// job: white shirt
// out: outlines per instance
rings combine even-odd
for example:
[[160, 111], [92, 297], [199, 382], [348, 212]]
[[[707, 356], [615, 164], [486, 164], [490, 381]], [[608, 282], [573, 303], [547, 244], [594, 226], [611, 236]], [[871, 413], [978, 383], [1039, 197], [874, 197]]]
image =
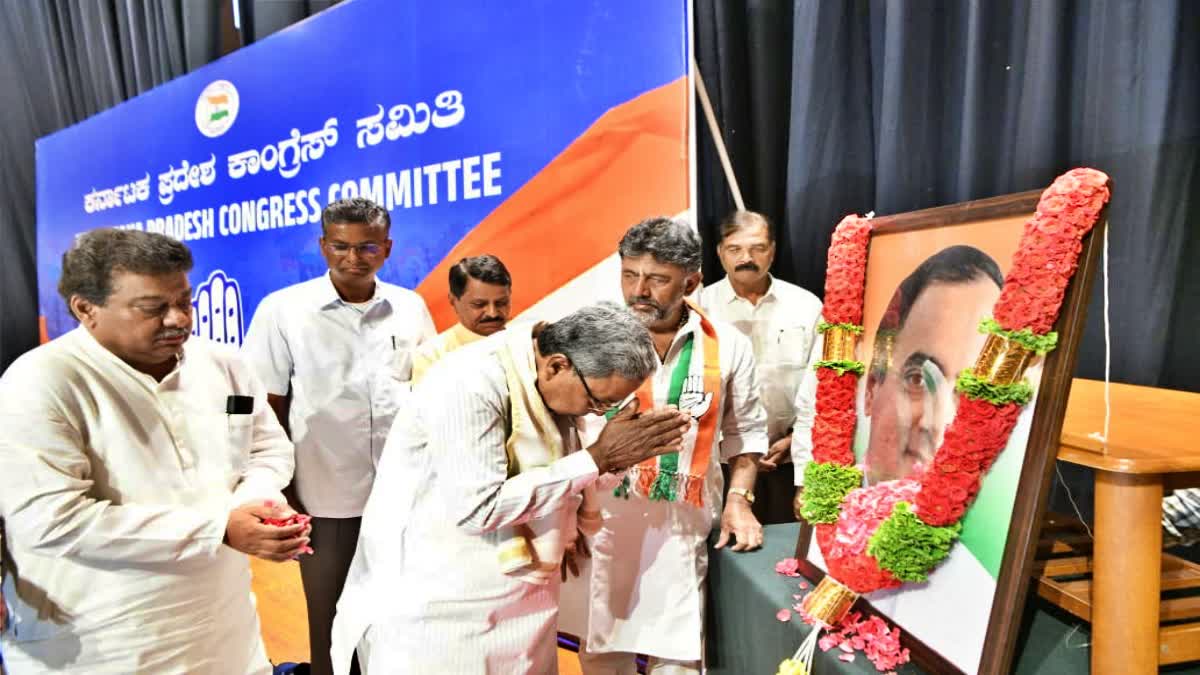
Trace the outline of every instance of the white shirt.
[[502, 573], [498, 557], [499, 529], [560, 512], [572, 527], [582, 490], [597, 478], [597, 468], [589, 453], [578, 451], [578, 437], [569, 420], [558, 419], [567, 455], [545, 467], [528, 469], [511, 478], [507, 476], [508, 388], [497, 352], [503, 345], [504, 332], [454, 351], [436, 363], [416, 388], [414, 403], [398, 415], [380, 465], [377, 482], [364, 513], [358, 546], [337, 610], [333, 632], [333, 662], [336, 673], [347, 673], [352, 651], [366, 633], [370, 667], [384, 673], [556, 673], [556, 625], [559, 583], [557, 577], [547, 586], [534, 586]]
[[[766, 415], [760, 403], [755, 378], [755, 364], [749, 340], [726, 322], [712, 321], [719, 342], [721, 381], [721, 415], [705, 481], [702, 510], [683, 502], [652, 501], [633, 494], [627, 499], [613, 496], [612, 490], [598, 490], [605, 523], [591, 542], [591, 558], [581, 568], [579, 577], [570, 579], [564, 587], [560, 621], [563, 631], [586, 638], [589, 651], [638, 653], [680, 661], [700, 661], [703, 626], [703, 583], [707, 568], [707, 536], [723, 510], [723, 479], [720, 464], [740, 454], [767, 452]], [[695, 345], [703, 344], [699, 316], [693, 312], [675, 337], [654, 378], [655, 407], [665, 406], [671, 376], [680, 358], [685, 337], [695, 333]]]
[[360, 517], [374, 480], [375, 468], [397, 410], [407, 393], [414, 347], [435, 335], [432, 319], [421, 297], [411, 291], [377, 280], [374, 298], [365, 306], [355, 306], [342, 301], [327, 274], [271, 293], [257, 307], [242, 349], [271, 394], [282, 396], [292, 390], [289, 418], [290, 433], [296, 448], [295, 490], [305, 510], [313, 516], [331, 518]]
[[768, 415], [768, 436], [772, 443], [786, 436], [793, 425], [795, 417], [795, 401], [803, 375], [813, 361], [821, 357], [812, 350], [817, 334], [817, 326], [821, 319], [822, 303], [816, 296], [801, 287], [773, 277], [766, 293], [755, 304], [736, 294], [727, 277], [700, 291], [700, 306], [710, 317], [730, 323], [750, 339], [757, 366], [757, 380], [762, 401]]
[[[815, 370], [810, 367], [804, 374], [797, 393], [795, 403], [796, 416], [792, 435], [791, 454], [794, 471], [794, 486], [803, 486], [804, 469], [812, 459], [813, 444], [811, 431], [816, 419], [815, 403], [819, 381]], [[823, 349], [823, 335], [818, 334], [813, 345], [814, 361], [820, 360]]]
[[[0, 379], [0, 516], [5, 520], [10, 558], [3, 593], [14, 610], [13, 627], [4, 634], [4, 656], [11, 673], [55, 672], [94, 675], [145, 673], [222, 675], [271, 672], [262, 646], [246, 556], [222, 544], [230, 510], [243, 502], [277, 499], [293, 473], [292, 447], [266, 402], [265, 392], [236, 353], [194, 337], [185, 345], [179, 365], [160, 382], [130, 367], [79, 328], [20, 357]], [[253, 414], [225, 414], [229, 395], [253, 396]]]

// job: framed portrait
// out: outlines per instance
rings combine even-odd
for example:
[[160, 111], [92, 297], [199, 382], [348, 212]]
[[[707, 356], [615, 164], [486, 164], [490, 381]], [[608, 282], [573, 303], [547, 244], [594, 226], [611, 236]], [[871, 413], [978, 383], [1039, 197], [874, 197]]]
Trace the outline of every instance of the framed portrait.
[[[986, 337], [977, 327], [991, 315], [1027, 222], [1035, 210], [1042, 190], [1027, 192], [874, 219], [867, 258], [862, 333], [857, 358], [867, 366], [858, 383], [854, 454], [868, 484], [908, 477], [928, 466], [957, 410], [955, 383], [958, 373], [973, 366]], [[1104, 212], [1084, 241], [1077, 272], [1068, 288], [1055, 330], [1059, 333], [1058, 348], [1033, 362], [1026, 374], [1035, 396], [1022, 411], [1008, 443], [983, 480], [981, 490], [962, 521], [961, 539], [926, 582], [867, 594], [859, 602], [901, 628], [915, 661], [933, 672], [1008, 673], [1046, 501], [1089, 294], [1105, 225]], [[823, 577], [825, 564], [814, 539], [798, 543], [806, 573]]]

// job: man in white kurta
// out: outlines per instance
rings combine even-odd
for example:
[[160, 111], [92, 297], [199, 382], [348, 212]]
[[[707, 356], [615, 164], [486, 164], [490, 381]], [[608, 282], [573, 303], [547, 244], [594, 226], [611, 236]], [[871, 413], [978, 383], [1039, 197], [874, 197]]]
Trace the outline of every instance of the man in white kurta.
[[[709, 317], [730, 323], [751, 340], [756, 363], [756, 380], [767, 417], [769, 450], [759, 462], [754, 512], [763, 524], [794, 522], [793, 496], [796, 479], [791, 457], [791, 444], [801, 380], [821, 354], [812, 348], [821, 341], [818, 329], [822, 308], [821, 300], [805, 289], [772, 276], [769, 271], [775, 257], [775, 237], [770, 222], [758, 212], [738, 211], [722, 222], [717, 250], [726, 277], [700, 291], [700, 305]], [[803, 399], [800, 404], [812, 405], [811, 399]]]
[[653, 348], [643, 326], [622, 307], [600, 305], [586, 308], [546, 327], [536, 338], [537, 391], [555, 418], [565, 455], [545, 466], [525, 468], [513, 476], [506, 450], [512, 397], [500, 356], [508, 337], [506, 331], [458, 350], [437, 363], [415, 391], [414, 405], [401, 411], [392, 430], [366, 510], [359, 544], [334, 623], [333, 660], [335, 672], [346, 674], [354, 648], [367, 674], [413, 673], [496, 674], [557, 672], [556, 629], [559, 582], [556, 574], [540, 585], [502, 571], [498, 554], [506, 529], [540, 518], [563, 514], [565, 528], [572, 530], [581, 492], [607, 470], [624, 468], [653, 454], [678, 447], [687, 418], [668, 410], [620, 415], [590, 447], [581, 452], [573, 419], [590, 411], [603, 411], [630, 395], [654, 367]]
[[64, 259], [61, 290], [82, 326], [18, 359], [0, 379], [0, 514], [7, 527], [4, 594], [13, 612], [2, 644], [10, 673], [243, 675], [269, 673], [251, 589], [247, 551], [277, 560], [297, 556], [306, 540], [298, 537], [304, 526], [277, 529], [258, 520], [290, 514], [264, 501], [280, 502], [293, 467], [292, 448], [268, 407], [262, 387], [236, 354], [197, 339], [185, 345], [191, 326], [190, 255], [181, 243], [145, 232], [104, 230], [83, 235]]
[[[692, 447], [692, 452], [708, 454], [707, 470], [701, 478], [701, 506], [685, 501], [648, 498], [636, 490], [600, 490], [604, 524], [591, 542], [591, 560], [564, 589], [561, 629], [584, 639], [580, 660], [585, 674], [634, 674], [636, 653], [651, 656], [650, 672], [693, 673], [701, 670], [705, 580], [707, 567], [706, 541], [715, 522], [721, 525], [720, 548], [735, 537], [734, 551], [748, 550], [761, 545], [762, 529], [751, 511], [757, 457], [767, 450], [766, 419], [755, 382], [755, 364], [749, 340], [730, 325], [705, 319], [698, 310], [685, 304], [684, 297], [699, 285], [700, 240], [687, 224], [657, 217], [634, 226], [621, 241], [622, 287], [628, 305], [650, 328], [661, 362], [651, 382], [655, 406], [668, 404], [669, 384], [689, 341], [693, 346], [692, 359], [709, 360], [706, 326], [712, 330], [719, 346], [717, 392], [699, 391], [689, 377], [676, 404], [703, 423], [705, 415], [715, 415], [716, 432], [707, 447]], [[731, 464], [731, 492], [726, 502], [721, 462]], [[684, 445], [695, 444], [698, 431], [685, 436]], [[720, 401], [715, 411], [707, 408], [713, 399]]]

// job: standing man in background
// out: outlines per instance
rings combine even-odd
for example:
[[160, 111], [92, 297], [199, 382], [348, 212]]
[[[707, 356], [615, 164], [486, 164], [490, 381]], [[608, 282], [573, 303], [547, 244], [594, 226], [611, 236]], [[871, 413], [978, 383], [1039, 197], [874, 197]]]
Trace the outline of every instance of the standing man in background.
[[133, 673], [268, 675], [272, 669], [264, 651], [246, 554], [280, 562], [298, 556], [308, 544], [303, 523], [279, 528], [262, 521], [289, 517], [281, 492], [293, 473], [293, 448], [270, 410], [261, 384], [238, 353], [200, 339], [190, 340], [192, 324], [191, 253], [183, 243], [162, 235], [132, 230], [101, 229], [82, 234], [63, 258], [59, 290], [80, 327], [23, 355], [0, 377], [0, 516], [5, 526], [4, 597], [13, 613], [2, 639], [7, 669], [18, 674], [127, 675]]
[[433, 364], [452, 351], [504, 329], [507, 324], [511, 308], [512, 278], [503, 263], [495, 255], [484, 255], [463, 258], [449, 269], [449, 290], [448, 299], [460, 322], [419, 347], [414, 355], [412, 380], [415, 386]]
[[393, 420], [408, 390], [414, 349], [434, 336], [433, 322], [422, 299], [416, 293], [378, 280], [375, 276], [391, 252], [389, 212], [368, 199], [355, 198], [333, 202], [322, 212], [322, 235], [318, 242], [330, 270], [326, 274], [267, 295], [256, 311], [242, 348], [266, 385], [271, 405], [296, 444], [296, 468], [290, 496], [296, 508], [312, 515], [312, 554], [301, 559], [301, 574], [307, 605], [313, 675], [332, 673], [329, 650], [333, 615], [356, 547], [363, 510], [373, 484], [376, 467]]
[[751, 340], [755, 358], [759, 396], [767, 412], [770, 449], [759, 461], [754, 513], [763, 524], [794, 522], [793, 507], [794, 485], [801, 484], [801, 476], [795, 475], [791, 450], [793, 429], [800, 383], [814, 360], [819, 359], [820, 339], [816, 328], [821, 319], [822, 303], [815, 295], [798, 286], [773, 277], [770, 273], [776, 250], [774, 230], [764, 215], [748, 211], [737, 211], [722, 221], [717, 251], [726, 277], [701, 291], [700, 304], [711, 317], [730, 323]]

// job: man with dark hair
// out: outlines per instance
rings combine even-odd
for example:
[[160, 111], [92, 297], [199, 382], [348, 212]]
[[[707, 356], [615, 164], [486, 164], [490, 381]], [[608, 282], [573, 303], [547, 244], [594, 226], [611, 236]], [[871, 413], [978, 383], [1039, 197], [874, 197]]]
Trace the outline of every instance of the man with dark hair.
[[413, 350], [434, 335], [432, 320], [422, 299], [415, 292], [377, 280], [376, 275], [391, 253], [389, 212], [366, 199], [347, 199], [331, 203], [322, 214], [322, 235], [318, 242], [330, 270], [326, 274], [267, 295], [256, 311], [242, 348], [266, 385], [270, 403], [296, 443], [296, 471], [289, 497], [295, 507], [312, 515], [312, 555], [301, 558], [301, 574], [307, 605], [313, 674], [329, 675], [330, 632], [336, 604], [355, 549], [362, 512], [373, 483], [377, 463], [392, 422], [409, 386]]
[[59, 290], [81, 327], [20, 357], [0, 379], [0, 515], [6, 527], [5, 596], [13, 610], [11, 631], [4, 633], [4, 655], [11, 672], [110, 675], [134, 673], [270, 673], [251, 590], [247, 554], [278, 561], [292, 559], [307, 549], [306, 525], [278, 527], [262, 521], [291, 517], [280, 491], [292, 477], [293, 447], [268, 407], [265, 390], [239, 356], [215, 344], [192, 339], [191, 255], [184, 244], [155, 233], [106, 229], [84, 233], [64, 255]]
[[943, 249], [920, 264], [898, 287], [878, 327], [866, 386], [865, 409], [870, 418], [870, 434], [866, 457], [867, 474], [871, 483], [908, 476], [917, 466], [928, 466], [955, 411], [954, 384], [959, 372], [973, 364], [986, 337], [977, 330], [981, 320], [989, 316], [1003, 286], [1003, 276], [996, 262], [982, 250], [961, 244]]
[[822, 301], [803, 288], [774, 277], [770, 273], [776, 250], [773, 228], [764, 215], [748, 211], [736, 211], [722, 222], [717, 251], [726, 276], [700, 293], [700, 305], [710, 316], [730, 323], [750, 339], [754, 352], [759, 393], [768, 417], [769, 451], [759, 460], [754, 513], [763, 524], [794, 522], [793, 498], [795, 487], [802, 484], [802, 475], [794, 470], [791, 449], [799, 386], [812, 361], [820, 358], [819, 350], [814, 357], [814, 345], [820, 344], [817, 327], [821, 319]]
[[448, 300], [459, 319], [459, 323], [451, 327], [420, 347], [414, 355], [413, 368], [413, 383], [417, 383], [431, 366], [447, 354], [463, 346], [504, 329], [511, 309], [511, 278], [507, 269], [499, 258], [491, 254], [463, 258], [450, 268]]
[[[718, 549], [732, 543], [735, 551], [753, 550], [762, 544], [762, 528], [752, 511], [757, 461], [767, 448], [766, 417], [759, 400], [750, 341], [729, 324], [709, 319], [686, 299], [700, 284], [701, 246], [699, 236], [688, 224], [665, 218], [652, 218], [633, 226], [620, 241], [621, 289], [627, 305], [649, 329], [658, 357], [658, 371], [636, 392], [643, 409], [674, 405], [694, 420], [680, 450], [633, 466], [612, 489], [599, 491], [604, 520], [592, 543], [590, 567], [580, 569], [580, 579], [571, 581], [570, 597], [564, 605], [565, 624], [584, 639], [579, 658], [585, 675], [596, 673], [634, 673], [636, 653], [650, 656], [649, 673], [697, 673], [701, 669], [704, 589], [708, 536], [715, 523], [719, 523]], [[723, 489], [722, 461], [730, 466], [729, 493]]]
[[575, 427], [578, 417], [613, 407], [632, 393], [657, 367], [653, 344], [639, 321], [613, 302], [587, 306], [551, 324], [521, 325], [448, 355], [421, 386], [413, 406], [396, 419], [363, 520], [362, 536], [335, 622], [334, 661], [338, 674], [346, 672], [356, 646], [366, 675], [527, 673], [540, 675], [557, 672], [556, 639], [559, 586], [558, 565], [574, 533], [583, 493], [603, 474], [624, 469], [656, 454], [678, 450], [689, 420], [676, 410], [651, 410], [634, 401], [621, 410], [593, 443], [584, 449]]
[[[878, 325], [869, 366], [864, 406], [871, 423], [865, 461], [869, 483], [909, 476], [916, 468], [928, 465], [955, 413], [954, 385], [959, 372], [973, 364], [986, 337], [977, 330], [981, 320], [990, 315], [1004, 281], [999, 265], [987, 254], [972, 246], [958, 245], [940, 251], [924, 261], [898, 285]], [[811, 406], [799, 409], [793, 445], [811, 450], [811, 427], [815, 412]], [[807, 377], [802, 388], [815, 393], [816, 377]]]

